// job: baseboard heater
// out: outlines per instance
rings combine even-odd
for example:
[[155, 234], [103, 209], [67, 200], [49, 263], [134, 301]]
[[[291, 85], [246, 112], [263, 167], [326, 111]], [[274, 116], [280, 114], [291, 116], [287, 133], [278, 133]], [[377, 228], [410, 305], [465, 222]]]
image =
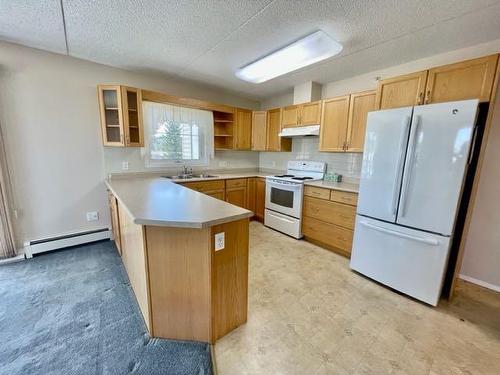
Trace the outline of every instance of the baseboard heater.
[[103, 228], [95, 230], [79, 232], [71, 234], [36, 240], [28, 241], [24, 243], [24, 249], [26, 258], [32, 258], [34, 254], [36, 254], [44, 252], [78, 245], [111, 238], [111, 232], [109, 228]]

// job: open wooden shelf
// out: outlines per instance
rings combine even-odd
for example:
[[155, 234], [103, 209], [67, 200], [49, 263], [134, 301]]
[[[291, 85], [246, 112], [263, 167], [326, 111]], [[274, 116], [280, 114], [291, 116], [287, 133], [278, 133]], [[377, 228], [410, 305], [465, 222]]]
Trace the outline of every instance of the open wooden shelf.
[[213, 136], [218, 137], [233, 137], [233, 135], [229, 134], [216, 134]]
[[114, 128], [118, 128], [121, 126], [118, 124], [107, 124], [106, 127]]
[[117, 110], [120, 108], [114, 107], [106, 107], [105, 110]]

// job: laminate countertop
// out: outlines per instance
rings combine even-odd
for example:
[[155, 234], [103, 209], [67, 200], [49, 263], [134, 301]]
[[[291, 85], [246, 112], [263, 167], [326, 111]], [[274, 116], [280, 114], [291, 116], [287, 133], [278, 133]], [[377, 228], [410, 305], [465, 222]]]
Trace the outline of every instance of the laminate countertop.
[[142, 225], [190, 228], [203, 228], [251, 217], [254, 214], [250, 211], [190, 189], [163, 177], [151, 177], [147, 178], [119, 178], [105, 181], [107, 186], [133, 218], [134, 223]]
[[360, 185], [351, 183], [343, 182], [336, 182], [330, 181], [321, 180], [317, 181], [305, 182], [306, 187], [307, 186], [312, 186], [331, 189], [336, 190], [354, 193], [358, 193], [359, 191], [359, 186]]

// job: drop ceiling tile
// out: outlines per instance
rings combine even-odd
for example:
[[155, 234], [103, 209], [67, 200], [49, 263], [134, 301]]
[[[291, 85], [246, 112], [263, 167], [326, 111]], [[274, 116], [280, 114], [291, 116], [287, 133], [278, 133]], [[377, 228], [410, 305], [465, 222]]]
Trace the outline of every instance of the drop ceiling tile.
[[267, 5], [271, 0], [239, 1], [235, 0], [224, 1], [216, 0], [178, 1], [132, 0], [92, 2], [85, 0], [64, 0], [70, 54], [77, 57], [124, 68], [145, 70], [150, 69], [172, 74], [210, 49]]
[[[199, 80], [214, 81], [214, 77], [220, 77], [219, 83], [234, 90], [267, 97], [291, 87], [296, 83], [312, 80], [327, 82], [383, 67], [389, 66], [441, 52], [471, 45], [471, 39], [480, 42], [500, 38], [500, 31], [496, 22], [500, 14], [497, 1], [485, 0], [473, 1], [461, 0], [452, 2], [427, 0], [418, 2], [407, 0], [395, 2], [387, 0], [369, 1], [324, 1], [314, 2], [315, 6], [304, 6], [305, 2], [289, 2], [285, 0], [276, 0], [260, 16], [253, 19], [212, 50], [184, 70], [181, 75]], [[322, 29], [344, 45], [344, 49], [340, 55], [320, 64], [256, 85], [238, 80], [234, 75], [236, 69], [318, 29]], [[422, 46], [407, 44], [408, 40], [423, 38], [430, 27], [436, 35], [430, 36]], [[357, 54], [362, 54], [365, 58], [356, 58]], [[370, 53], [361, 53], [367, 49]]]
[[11, 42], [49, 51], [64, 54], [66, 50], [64, 34], [64, 29], [61, 14], [61, 9], [59, 0], [34, 1], [26, 0], [2, 0], [0, 3], [0, 39]]

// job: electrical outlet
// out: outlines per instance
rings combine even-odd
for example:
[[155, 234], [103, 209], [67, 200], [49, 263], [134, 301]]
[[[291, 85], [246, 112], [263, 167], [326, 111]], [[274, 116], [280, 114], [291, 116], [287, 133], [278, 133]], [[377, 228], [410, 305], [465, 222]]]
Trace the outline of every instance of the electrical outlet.
[[122, 162], [122, 170], [129, 170], [129, 164], [126, 160], [125, 162]]
[[86, 213], [86, 217], [88, 222], [93, 221], [98, 221], [99, 219], [98, 211], [91, 211]]
[[225, 232], [215, 233], [215, 251], [223, 250], [225, 246]]
[[219, 163], [219, 167], [227, 167], [229, 166], [229, 162], [227, 161], [220, 161]]

